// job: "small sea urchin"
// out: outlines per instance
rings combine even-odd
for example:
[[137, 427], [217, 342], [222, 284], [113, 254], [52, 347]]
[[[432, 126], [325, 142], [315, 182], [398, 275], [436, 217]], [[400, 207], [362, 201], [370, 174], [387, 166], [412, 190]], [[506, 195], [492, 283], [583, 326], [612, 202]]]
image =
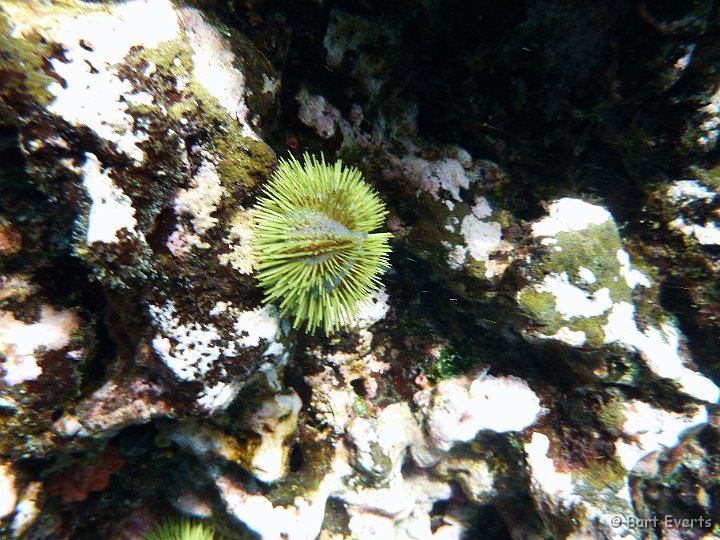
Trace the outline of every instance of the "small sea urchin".
[[168, 520], [158, 525], [143, 536], [143, 540], [215, 540], [215, 534], [212, 528], [206, 526], [199, 522], [191, 520], [185, 517], [168, 519]]
[[303, 164], [294, 158], [280, 161], [279, 167], [265, 188], [255, 207], [255, 244], [259, 267], [258, 279], [266, 294], [265, 302], [279, 301], [280, 313], [293, 315], [296, 329], [305, 321], [306, 331], [312, 333], [320, 326], [327, 334], [346, 324], [357, 311], [359, 305], [378, 285], [380, 276], [388, 265], [389, 233], [371, 233], [382, 224], [387, 213], [382, 202], [357, 169], [343, 166], [340, 160], [333, 165], [326, 164], [323, 157], [319, 159], [305, 155]]

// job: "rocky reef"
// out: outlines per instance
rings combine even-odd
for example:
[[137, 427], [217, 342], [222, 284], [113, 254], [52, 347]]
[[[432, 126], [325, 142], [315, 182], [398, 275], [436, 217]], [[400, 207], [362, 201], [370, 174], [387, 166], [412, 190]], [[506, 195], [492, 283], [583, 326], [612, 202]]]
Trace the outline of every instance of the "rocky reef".
[[[579, 2], [567, 0], [365, 2], [230, 0], [0, 0], [0, 538], [139, 540], [156, 526], [181, 515], [206, 523], [219, 539], [414, 539], [688, 539], [720, 537], [720, 26], [717, 2]], [[358, 168], [387, 208], [392, 251], [379, 288], [345, 327], [328, 335], [307, 335], [264, 299], [257, 278], [253, 207], [282, 159], [307, 153]]]

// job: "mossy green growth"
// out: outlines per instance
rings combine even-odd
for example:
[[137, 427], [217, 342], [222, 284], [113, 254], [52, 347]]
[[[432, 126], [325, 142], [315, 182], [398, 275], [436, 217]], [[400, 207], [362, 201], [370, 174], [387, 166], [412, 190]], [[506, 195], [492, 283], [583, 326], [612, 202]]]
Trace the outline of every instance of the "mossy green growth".
[[619, 491], [624, 485], [627, 480], [628, 471], [624, 467], [618, 458], [613, 457], [605, 459], [596, 459], [589, 465], [583, 478], [589, 486], [594, 489], [608, 489], [613, 492]]
[[366, 403], [364, 399], [360, 396], [356, 395], [353, 402], [353, 409], [356, 414], [360, 416], [368, 416], [370, 412]]
[[254, 140], [242, 134], [240, 129], [236, 126], [232, 126], [226, 129], [219, 130], [213, 139], [213, 144], [216, 154], [219, 158], [218, 169], [222, 184], [228, 194], [228, 197], [237, 200], [244, 192], [256, 188], [260, 180], [267, 178], [276, 162], [274, 152], [263, 142]]
[[332, 165], [326, 163], [323, 157], [319, 159], [305, 155], [303, 164], [294, 158], [281, 160], [277, 170], [265, 188], [255, 207], [255, 246], [259, 269], [258, 280], [265, 293], [264, 301], [268, 303], [278, 302], [282, 315], [292, 315], [294, 328], [304, 327], [311, 334], [320, 327], [328, 334], [347, 324], [370, 293], [377, 289], [380, 277], [388, 265], [390, 233], [373, 233], [384, 221], [387, 210], [373, 189], [366, 183], [357, 169], [345, 166], [339, 161]]
[[529, 276], [535, 284], [522, 290], [517, 299], [521, 308], [536, 324], [543, 326], [542, 333], [549, 336], [554, 335], [564, 327], [573, 332], [584, 332], [586, 347], [600, 347], [604, 342], [605, 336], [604, 327], [607, 323], [607, 311], [600, 315], [566, 317], [557, 310], [555, 294], [542, 286], [546, 276], [564, 276], [568, 283], [582, 290], [589, 297], [605, 288], [612, 303], [632, 302], [632, 290], [622, 275], [618, 252], [623, 247], [615, 224], [611, 219], [599, 225], [592, 225], [582, 231], [561, 232], [554, 236], [556, 242], [548, 246], [541, 258], [528, 269]]
[[4, 8], [0, 6], [0, 68], [7, 74], [0, 83], [0, 94], [3, 98], [3, 103], [15, 109], [25, 106], [46, 106], [52, 99], [52, 94], [46, 89], [54, 80], [44, 72], [43, 67], [48, 58], [52, 58], [52, 48], [40, 34], [33, 32], [26, 36], [13, 36], [13, 22], [9, 20], [9, 15]]
[[142, 537], [145, 540], [216, 540], [215, 533], [213, 529], [199, 522], [184, 518], [176, 518], [174, 519], [169, 519], [152, 529]]
[[471, 352], [452, 344], [449, 344], [443, 347], [438, 358], [429, 367], [426, 374], [429, 380], [434, 383], [456, 376], [468, 371], [477, 364], [477, 360], [473, 357]]

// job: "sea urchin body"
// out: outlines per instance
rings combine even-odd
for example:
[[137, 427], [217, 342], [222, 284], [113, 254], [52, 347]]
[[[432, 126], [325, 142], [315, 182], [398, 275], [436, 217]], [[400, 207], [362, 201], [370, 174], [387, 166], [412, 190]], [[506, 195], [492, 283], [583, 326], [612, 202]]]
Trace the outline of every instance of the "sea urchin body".
[[340, 160], [333, 165], [306, 155], [302, 164], [294, 158], [280, 161], [279, 167], [267, 185], [255, 208], [255, 243], [259, 267], [258, 279], [265, 293], [265, 302], [279, 303], [281, 313], [294, 316], [294, 327], [300, 327], [304, 321], [306, 330], [312, 333], [320, 326], [327, 334], [347, 323], [358, 307], [378, 285], [380, 276], [388, 266], [389, 233], [371, 233], [382, 224], [387, 213], [382, 202], [357, 169], [343, 166]]

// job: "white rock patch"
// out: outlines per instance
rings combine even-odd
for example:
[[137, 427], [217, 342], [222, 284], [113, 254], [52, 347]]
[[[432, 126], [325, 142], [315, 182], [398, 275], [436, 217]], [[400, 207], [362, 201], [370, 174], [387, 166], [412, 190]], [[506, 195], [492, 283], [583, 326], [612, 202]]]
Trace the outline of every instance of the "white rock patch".
[[1, 365], [5, 372], [4, 379], [7, 384], [11, 386], [35, 379], [42, 374], [42, 369], [38, 364], [38, 359], [35, 355], [35, 351], [41, 346], [46, 350], [57, 350], [66, 347], [70, 342], [71, 334], [80, 328], [80, 320], [74, 311], [59, 312], [48, 306], [42, 306], [40, 318], [36, 323], [27, 323], [16, 320], [12, 313], [6, 312], [0, 312], [0, 354], [4, 359]]
[[549, 438], [542, 433], [534, 432], [530, 443], [525, 444], [524, 448], [531, 471], [531, 480], [534, 488], [540, 492], [546, 494], [556, 504], [567, 507], [581, 502], [581, 498], [574, 493], [575, 482], [570, 474], [559, 472], [552, 460], [548, 455], [550, 444]]
[[616, 453], [623, 465], [628, 471], [632, 471], [640, 460], [652, 452], [666, 448], [672, 448], [678, 444], [680, 434], [689, 428], [707, 423], [708, 419], [708, 414], [705, 407], [700, 407], [693, 415], [675, 413], [656, 408], [647, 403], [639, 401], [631, 401], [623, 405], [623, 413], [626, 419], [623, 425], [623, 433], [627, 436], [619, 439], [615, 443]]
[[176, 214], [190, 217], [196, 234], [202, 235], [217, 224], [218, 219], [211, 216], [216, 210], [224, 191], [222, 187], [220, 178], [214, 165], [208, 161], [204, 161], [194, 177], [190, 188], [179, 190], [174, 202], [174, 206]]
[[242, 72], [234, 66], [235, 58], [225, 38], [214, 28], [207, 23], [199, 11], [192, 8], [186, 8], [182, 10], [183, 20], [187, 36], [193, 51], [193, 75], [233, 118], [237, 119], [240, 123], [243, 135], [259, 141], [258, 136], [252, 129], [248, 122], [248, 109], [244, 98], [245, 88], [245, 79]]
[[534, 423], [541, 411], [539, 398], [529, 387], [525, 381], [515, 377], [498, 377], [481, 375], [472, 380], [466, 377], [457, 377], [442, 381], [433, 388], [416, 394], [416, 399], [425, 417], [425, 422], [431, 446], [441, 451], [447, 451], [457, 443], [471, 441], [480, 430], [491, 430], [497, 432], [521, 431]]
[[8, 516], [14, 511], [17, 501], [17, 492], [15, 486], [16, 478], [11, 465], [6, 463], [0, 463], [0, 520]]
[[129, 197], [116, 187], [112, 179], [105, 173], [101, 169], [99, 161], [94, 154], [85, 153], [86, 161], [82, 169], [83, 185], [87, 192], [91, 202], [88, 218], [86, 237], [86, 241], [89, 246], [94, 242], [111, 243], [116, 243], [120, 240], [118, 233], [124, 230], [129, 235], [137, 237], [135, 211]]
[[555, 297], [555, 308], [563, 317], [567, 321], [576, 317], [591, 317], [601, 315], [613, 306], [609, 288], [601, 288], [590, 295], [585, 291], [571, 283], [567, 274], [564, 271], [561, 275], [555, 273], [546, 275], [543, 282], [532, 286], [537, 293], [549, 293]]
[[428, 192], [436, 199], [440, 200], [439, 190], [442, 189], [450, 194], [455, 201], [461, 202], [460, 189], [468, 189], [472, 180], [467, 174], [460, 161], [448, 158], [431, 162], [415, 156], [407, 156], [401, 160], [401, 167], [406, 177], [412, 181], [420, 190]]
[[592, 225], [600, 225], [613, 218], [605, 208], [585, 202], [579, 199], [563, 198], [549, 205], [549, 215], [541, 220], [533, 224], [532, 228], [534, 237], [555, 236], [561, 232], [568, 232], [585, 230]]
[[56, 97], [47, 109], [76, 126], [87, 126], [101, 138], [113, 142], [119, 150], [139, 162], [145, 157], [137, 144], [147, 139], [147, 134], [134, 132], [132, 116], [128, 114], [124, 96], [131, 95], [133, 88], [129, 81], [120, 78], [115, 65], [121, 62], [133, 46], [155, 49], [160, 43], [176, 38], [179, 32], [177, 16], [173, 6], [168, 0], [132, 0], [127, 2], [104, 5], [95, 9], [88, 7], [83, 13], [58, 15], [54, 10], [32, 9], [33, 19], [22, 20], [24, 7], [16, 7], [9, 3], [5, 4], [15, 25], [13, 35], [17, 37], [37, 30], [47, 41], [62, 44], [67, 61], [51, 59], [52, 68], [64, 79], [65, 84], [53, 83], [47, 89]]
[[704, 401], [715, 403], [720, 396], [720, 389], [710, 380], [696, 372], [684, 366], [684, 362], [679, 350], [679, 334], [676, 328], [668, 324], [662, 324], [660, 329], [649, 327], [643, 333], [638, 329], [634, 316], [635, 307], [631, 304], [626, 302], [621, 302], [614, 305], [608, 316], [607, 324], [604, 328], [605, 336], [605, 343], [613, 343], [617, 342], [627, 347], [638, 351], [649, 368], [660, 377], [670, 379], [678, 383], [683, 392]]

